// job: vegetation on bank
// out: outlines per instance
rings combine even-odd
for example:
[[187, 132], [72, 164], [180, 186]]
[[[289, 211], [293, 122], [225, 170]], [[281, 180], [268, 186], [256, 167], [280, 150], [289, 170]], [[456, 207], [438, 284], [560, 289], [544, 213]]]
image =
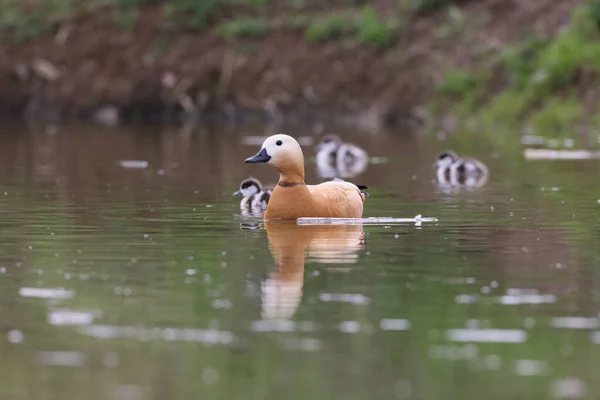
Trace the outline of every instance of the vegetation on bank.
[[534, 133], [549, 136], [561, 136], [571, 134], [578, 123], [585, 122], [595, 129], [600, 127], [600, 110], [597, 106], [598, 93], [594, 87], [600, 76], [600, 0], [594, 0], [573, 9], [568, 21], [560, 32], [553, 38], [533, 36], [504, 48], [495, 56], [490, 58], [484, 65], [479, 65], [471, 70], [449, 69], [437, 91], [440, 96], [433, 108], [438, 110], [450, 108], [461, 116], [477, 114], [481, 122], [492, 125], [500, 123], [515, 126], [523, 123]]
[[[302, 30], [307, 40], [313, 42], [343, 37], [353, 37], [363, 44], [385, 47], [392, 43], [403, 21], [415, 15], [437, 11], [453, 4], [453, 0], [395, 0], [395, 9], [386, 11], [384, 15], [378, 15], [368, 0], [222, 0], [36, 0], [25, 2], [18, 0], [5, 0], [0, 3], [0, 34], [5, 34], [16, 43], [21, 43], [42, 34], [50, 32], [59, 24], [85, 14], [109, 8], [117, 28], [124, 29], [134, 29], [138, 21], [141, 7], [159, 5], [163, 16], [162, 27], [165, 31], [214, 29], [215, 33], [226, 38], [258, 37], [284, 29]], [[280, 12], [272, 13], [273, 8]]]
[[[461, 37], [467, 37], [483, 27], [478, 15], [464, 11], [470, 3], [466, 0], [459, 2], [460, 7], [452, 0], [393, 0], [385, 4], [386, 9], [377, 8], [368, 0], [47, 0], [5, 0], [0, 3], [0, 36], [19, 46], [41, 35], [58, 33], [63, 24], [98, 13], [109, 16], [117, 30], [133, 31], [145, 9], [159, 10], [158, 31], [167, 35], [179, 32], [211, 32], [227, 41], [258, 40], [276, 32], [291, 31], [300, 33], [309, 44], [335, 41], [384, 49], [396, 46], [401, 54], [405, 42], [400, 42], [415, 17], [438, 13], [433, 39], [453, 41]], [[594, 125], [600, 125], [600, 118], [594, 86], [600, 71], [600, 0], [588, 0], [574, 8], [563, 29], [554, 37], [529, 36], [524, 40], [507, 44], [499, 51], [487, 51], [482, 57], [475, 49], [464, 57], [472, 57], [472, 62], [463, 63], [456, 55], [456, 66], [444, 63], [446, 70], [436, 90], [432, 109], [436, 114], [450, 109], [457, 115], [479, 115], [479, 120], [491, 124], [517, 124], [526, 121], [534, 130], [560, 136], [580, 121], [592, 121]]]

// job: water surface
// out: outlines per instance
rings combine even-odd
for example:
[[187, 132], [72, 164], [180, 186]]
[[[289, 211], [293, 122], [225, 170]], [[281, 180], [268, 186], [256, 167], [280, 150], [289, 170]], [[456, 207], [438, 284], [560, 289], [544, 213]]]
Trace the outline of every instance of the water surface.
[[[597, 160], [524, 161], [521, 147], [501, 147], [480, 137], [439, 141], [435, 136], [399, 131], [370, 134], [352, 133], [345, 128], [335, 131], [381, 160], [351, 180], [370, 187], [364, 216], [437, 217], [440, 222], [389, 226], [301, 227], [293, 223], [263, 223], [240, 216], [239, 199], [231, 196], [242, 179], [252, 174], [266, 183], [276, 182], [276, 174], [267, 166], [243, 164], [260, 146], [245, 144], [244, 136], [273, 134], [263, 126], [183, 132], [145, 128], [111, 130], [85, 126], [28, 129], [8, 126], [0, 138], [0, 312], [2, 322], [0, 398], [15, 399], [339, 399], [447, 399], [598, 398], [600, 387], [596, 382], [600, 349], [598, 215], [600, 197]], [[477, 156], [488, 164], [492, 173], [486, 186], [478, 190], [449, 193], [435, 187], [431, 164], [440, 150], [448, 147]], [[312, 146], [305, 146], [307, 181], [318, 182]], [[123, 168], [121, 160], [146, 160], [146, 168]], [[305, 132], [291, 130], [287, 133], [311, 137]]]

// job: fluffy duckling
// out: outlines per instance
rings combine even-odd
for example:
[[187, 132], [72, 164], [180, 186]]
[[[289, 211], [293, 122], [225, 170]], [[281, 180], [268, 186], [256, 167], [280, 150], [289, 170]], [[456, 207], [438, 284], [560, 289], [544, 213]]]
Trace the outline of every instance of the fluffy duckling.
[[264, 188], [259, 180], [254, 178], [249, 178], [242, 181], [240, 185], [240, 189], [232, 195], [237, 196], [239, 195], [244, 196], [240, 202], [240, 210], [245, 211], [259, 209], [265, 210], [273, 190]]
[[340, 137], [334, 134], [329, 134], [324, 136], [320, 143], [316, 147], [316, 161], [319, 174], [326, 178], [339, 177], [350, 177], [355, 176], [361, 173], [366, 169], [369, 159], [367, 152], [361, 148], [353, 144], [343, 142]]
[[356, 218], [362, 217], [364, 200], [368, 196], [361, 191], [366, 188], [338, 179], [315, 185], [306, 185], [304, 178], [304, 159], [301, 147], [293, 137], [281, 133], [267, 138], [257, 154], [245, 160], [246, 163], [267, 163], [276, 169], [279, 173], [279, 180], [271, 195], [264, 215], [264, 219], [285, 219], [294, 220], [301, 217]]
[[476, 159], [472, 158], [460, 158], [455, 152], [448, 150], [441, 154], [433, 165], [434, 168], [437, 168], [437, 178], [439, 183], [444, 184], [448, 184], [454, 186], [461, 186], [459, 185], [480, 187], [486, 182], [489, 174], [487, 167], [483, 163]]

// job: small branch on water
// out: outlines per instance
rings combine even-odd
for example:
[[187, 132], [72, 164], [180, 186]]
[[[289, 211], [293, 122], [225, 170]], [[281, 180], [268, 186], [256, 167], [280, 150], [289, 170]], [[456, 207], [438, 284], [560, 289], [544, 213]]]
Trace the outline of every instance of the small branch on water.
[[414, 223], [419, 225], [423, 222], [436, 222], [439, 220], [434, 217], [422, 217], [420, 214], [412, 218], [375, 217], [365, 218], [322, 218], [308, 217], [298, 218], [296, 221], [298, 225], [388, 225], [393, 224]]

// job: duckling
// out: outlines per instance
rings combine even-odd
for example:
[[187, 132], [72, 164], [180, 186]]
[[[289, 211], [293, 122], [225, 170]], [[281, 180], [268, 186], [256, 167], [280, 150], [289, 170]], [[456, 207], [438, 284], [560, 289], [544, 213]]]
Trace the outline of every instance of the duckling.
[[240, 195], [244, 196], [240, 202], [240, 208], [243, 212], [248, 210], [253, 211], [257, 209], [262, 210], [266, 208], [272, 192], [272, 189], [264, 188], [259, 180], [254, 178], [249, 178], [242, 181], [240, 185], [240, 189], [232, 194], [235, 196]]
[[281, 133], [267, 138], [257, 154], [245, 160], [246, 163], [267, 163], [276, 169], [279, 173], [279, 180], [271, 195], [264, 215], [264, 219], [285, 219], [294, 220], [301, 217], [360, 218], [363, 212], [363, 204], [367, 196], [362, 190], [367, 188], [339, 179], [315, 185], [307, 185], [304, 180], [304, 157], [301, 147], [293, 137]]
[[437, 168], [437, 178], [439, 183], [444, 184], [448, 184], [454, 186], [480, 187], [486, 182], [489, 172], [486, 166], [478, 160], [473, 158], [459, 158], [455, 152], [448, 150], [441, 154], [433, 165], [434, 168]]
[[329, 134], [324, 136], [320, 143], [316, 147], [316, 158], [317, 168], [321, 176], [325, 178], [342, 177], [352, 177], [361, 173], [366, 169], [369, 159], [367, 152], [361, 148], [353, 144], [343, 142], [340, 137], [334, 134]]

